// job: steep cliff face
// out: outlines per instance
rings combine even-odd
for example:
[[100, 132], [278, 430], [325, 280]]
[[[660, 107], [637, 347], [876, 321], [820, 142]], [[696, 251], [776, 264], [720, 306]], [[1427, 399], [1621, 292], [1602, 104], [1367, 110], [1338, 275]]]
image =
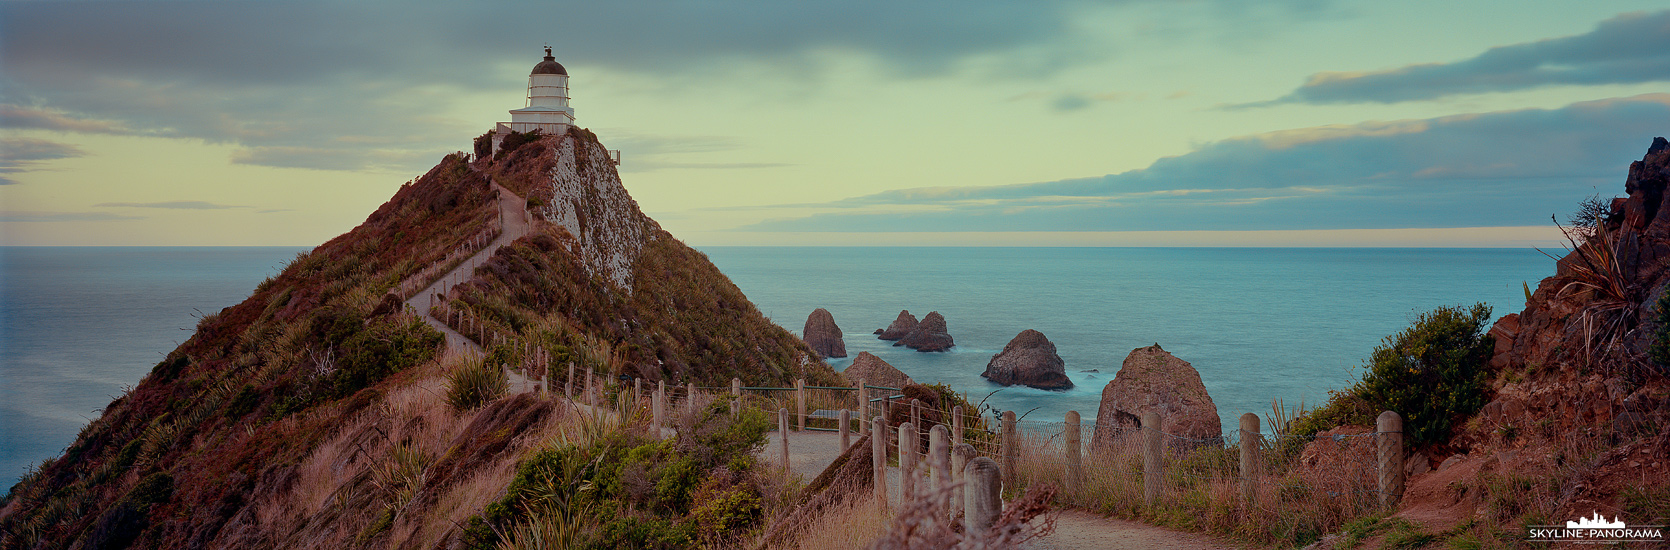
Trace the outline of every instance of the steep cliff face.
[[385, 295], [482, 233], [496, 218], [493, 182], [528, 199], [534, 213], [529, 235], [501, 248], [444, 298], [500, 332], [554, 351], [541, 368], [557, 373], [572, 364], [606, 373], [708, 385], [737, 376], [750, 385], [783, 385], [797, 376], [828, 384], [837, 376], [796, 337], [770, 322], [701, 254], [683, 245], [639, 211], [595, 136], [578, 130], [527, 142], [497, 161], [451, 156], [400, 190], [360, 226], [302, 255], [240, 303], [202, 320], [193, 334], [129, 392], [113, 401], [59, 458], [45, 462], [0, 501], [0, 548], [447, 548], [459, 545], [462, 525], [502, 495], [520, 460], [544, 441], [577, 435], [571, 409], [526, 394], [506, 396], [479, 408], [459, 412], [445, 403], [447, 376], [466, 360], [445, 350], [442, 336], [411, 312], [385, 306]]
[[632, 288], [632, 268], [639, 257], [647, 240], [654, 237], [661, 227], [643, 214], [622, 184], [609, 153], [587, 133], [578, 133], [562, 138], [555, 148], [554, 165], [549, 172], [549, 185], [535, 191], [536, 196], [547, 197], [544, 206], [537, 208], [538, 215], [562, 228], [579, 245], [576, 251], [590, 275], [606, 278], [630, 292]]
[[[1670, 334], [1659, 322], [1659, 301], [1670, 281], [1670, 211], [1665, 190], [1670, 183], [1670, 142], [1657, 137], [1642, 159], [1631, 164], [1624, 188], [1627, 196], [1613, 200], [1592, 227], [1572, 228], [1573, 249], [1556, 262], [1556, 273], [1537, 284], [1522, 312], [1501, 317], [1489, 332], [1496, 338], [1490, 401], [1429, 459], [1434, 467], [1452, 456], [1467, 469], [1435, 472], [1411, 479], [1413, 494], [1440, 495], [1413, 503], [1418, 513], [1469, 514], [1488, 508], [1493, 499], [1527, 502], [1514, 509], [1561, 518], [1597, 510], [1610, 515], [1625, 514], [1631, 524], [1649, 524], [1666, 519], [1637, 504], [1670, 497], [1670, 390], [1664, 358], [1654, 359], [1649, 352], [1653, 342]], [[1490, 489], [1469, 495], [1439, 486], [1459, 479]], [[1499, 481], [1510, 478], [1524, 480], [1517, 493]], [[1429, 463], [1410, 466], [1423, 472]]]

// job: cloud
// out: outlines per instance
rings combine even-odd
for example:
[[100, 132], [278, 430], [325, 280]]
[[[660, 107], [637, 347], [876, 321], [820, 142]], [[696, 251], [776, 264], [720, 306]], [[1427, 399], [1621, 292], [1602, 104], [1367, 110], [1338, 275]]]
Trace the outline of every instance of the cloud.
[[144, 218], [139, 216], [122, 215], [106, 212], [59, 212], [37, 211], [0, 211], [0, 222], [69, 222], [92, 221], [133, 220]]
[[0, 128], [33, 129], [81, 133], [130, 134], [135, 133], [111, 121], [94, 120], [74, 117], [64, 113], [9, 104], [0, 104]]
[[1347, 103], [1366, 102], [1389, 103], [1434, 99], [1454, 95], [1513, 91], [1553, 85], [1586, 85], [1629, 84], [1670, 81], [1670, 10], [1653, 13], [1628, 13], [1603, 21], [1588, 33], [1492, 48], [1472, 58], [1454, 62], [1410, 65], [1390, 70], [1367, 72], [1326, 72], [1312, 75], [1306, 83], [1290, 94], [1274, 101], [1240, 106], [1260, 106], [1281, 103]]
[[[5, 103], [16, 106], [0, 122], [7, 127], [172, 136], [248, 147], [233, 159], [244, 164], [341, 170], [386, 167], [419, 171], [436, 151], [451, 151], [493, 121], [463, 121], [432, 114], [450, 112], [457, 98], [470, 93], [519, 89], [536, 57], [538, 41], [551, 39], [560, 59], [582, 80], [584, 66], [652, 77], [677, 90], [700, 89], [725, 70], [761, 66], [789, 78], [820, 79], [831, 60], [857, 56], [899, 79], [945, 74], [974, 65], [993, 67], [994, 78], [1027, 79], [1102, 59], [1110, 52], [1086, 45], [1103, 39], [1079, 25], [1082, 13], [1158, 0], [933, 0], [901, 3], [882, 0], [812, 3], [745, 0], [719, 2], [664, 2], [651, 0], [472, 3], [430, 1], [415, 3], [371, 0], [363, 2], [0, 2], [0, 66], [4, 66]], [[1211, 0], [1232, 9], [1212, 10], [1221, 26], [1248, 27], [1240, 1]], [[1307, 17], [1320, 2], [1293, 0], [1255, 9]], [[331, 152], [311, 152], [326, 136], [357, 135]], [[350, 158], [362, 154], [381, 157], [361, 163]]]
[[[684, 155], [732, 151], [742, 149], [741, 141], [734, 137], [726, 136], [674, 136], [634, 134], [626, 131], [611, 136], [608, 143], [618, 147], [622, 154], [622, 164], [620, 168], [623, 172], [647, 172], [666, 169], [715, 169], [726, 170], [772, 168], [792, 166], [788, 163], [766, 162], [692, 162]], [[612, 135], [619, 131], [605, 131]]]
[[216, 204], [203, 201], [167, 201], [163, 202], [138, 203], [134, 202], [109, 202], [96, 204], [95, 206], [102, 207], [156, 208], [161, 209], [179, 209], [202, 210], [247, 208], [247, 206], [227, 205]]
[[[35, 167], [45, 161], [85, 156], [85, 152], [72, 145], [31, 138], [0, 138], [0, 173], [19, 173], [39, 169]], [[0, 185], [13, 185], [19, 182], [7, 177], [0, 176]]]
[[1638, 158], [1670, 117], [1670, 94], [1651, 95], [1578, 103], [1557, 109], [1492, 112], [1428, 119], [1300, 129], [1234, 138], [1212, 143], [1188, 154], [1158, 160], [1147, 168], [1099, 177], [991, 187], [942, 187], [895, 190], [818, 205], [784, 205], [784, 210], [815, 210], [813, 215], [770, 220], [739, 229], [751, 231], [1088, 231], [1382, 229], [1392, 228], [1523, 226], [1545, 223], [1550, 214], [1566, 214], [1586, 195], [1619, 193], [1629, 162]]

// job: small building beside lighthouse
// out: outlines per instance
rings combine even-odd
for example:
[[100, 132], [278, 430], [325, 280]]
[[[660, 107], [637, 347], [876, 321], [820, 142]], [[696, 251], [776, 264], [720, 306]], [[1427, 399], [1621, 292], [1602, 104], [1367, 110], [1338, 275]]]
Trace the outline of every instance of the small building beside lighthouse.
[[568, 105], [568, 75], [565, 68], [555, 60], [550, 47], [546, 47], [544, 59], [534, 66], [529, 76], [526, 104], [523, 108], [510, 110], [511, 121], [497, 123], [492, 140], [492, 150], [496, 153], [503, 139], [512, 131], [525, 133], [537, 130], [548, 135], [565, 133], [574, 122], [574, 109]]

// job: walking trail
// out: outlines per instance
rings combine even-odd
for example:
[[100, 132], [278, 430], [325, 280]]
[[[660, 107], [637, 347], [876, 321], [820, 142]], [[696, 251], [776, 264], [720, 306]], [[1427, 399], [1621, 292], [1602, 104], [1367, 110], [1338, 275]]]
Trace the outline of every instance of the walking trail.
[[[454, 286], [470, 279], [474, 271], [502, 247], [528, 234], [530, 230], [525, 200], [495, 182], [490, 182], [491, 188], [496, 191], [501, 232], [491, 243], [462, 262], [406, 301], [407, 305], [419, 312], [422, 320], [445, 336], [447, 352], [481, 356], [484, 352], [480, 345], [433, 317], [430, 312], [432, 297], [437, 294], [444, 296]], [[506, 369], [511, 393], [520, 393], [539, 390], [538, 383], [528, 379], [513, 370]]]
[[[1178, 531], [1137, 522], [1103, 517], [1083, 510], [1069, 509], [1059, 514], [1054, 531], [1047, 537], [1031, 541], [1022, 547], [1031, 550], [1126, 549], [1208, 550], [1241, 548], [1240, 546], [1202, 534]], [[789, 433], [789, 469], [804, 480], [810, 480], [822, 472], [841, 452], [839, 434], [828, 432], [805, 431]], [[774, 464], [781, 460], [781, 433], [771, 432], [766, 446], [761, 454], [764, 459]], [[900, 474], [897, 467], [889, 466], [888, 471], [889, 502], [901, 502]], [[854, 433], [851, 438], [855, 441], [859, 438]]]
[[[1055, 530], [1050, 536], [1030, 542], [1025, 548], [1041, 550], [1108, 549], [1153, 549], [1210, 550], [1237, 547], [1201, 534], [1182, 532], [1140, 523], [1103, 517], [1080, 510], [1065, 510], [1058, 517]], [[444, 295], [456, 285], [468, 280], [475, 270], [503, 246], [528, 234], [530, 229], [525, 200], [492, 181], [491, 187], [498, 192], [501, 232], [492, 242], [405, 302], [419, 313], [423, 321], [445, 335], [448, 353], [483, 354], [481, 346], [430, 315], [431, 298], [437, 294]], [[838, 433], [806, 431], [790, 433], [790, 470], [808, 481], [820, 473], [841, 453]], [[539, 390], [537, 383], [507, 369], [512, 394]], [[900, 473], [896, 467], [890, 467], [888, 473], [891, 502], [901, 502]], [[779, 460], [780, 434], [773, 431], [762, 455], [768, 460]]]

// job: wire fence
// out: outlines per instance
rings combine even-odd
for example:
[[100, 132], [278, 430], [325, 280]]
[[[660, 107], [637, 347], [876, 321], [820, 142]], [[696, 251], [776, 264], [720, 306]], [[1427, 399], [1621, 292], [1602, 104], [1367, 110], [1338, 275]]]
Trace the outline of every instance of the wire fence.
[[[1202, 530], [1234, 533], [1256, 540], [1305, 540], [1303, 533], [1319, 534], [1338, 530], [1345, 522], [1386, 508], [1401, 495], [1404, 469], [1401, 418], [1384, 412], [1376, 429], [1344, 428], [1313, 435], [1260, 433], [1257, 416], [1245, 415], [1240, 428], [1214, 435], [1167, 432], [1159, 417], [1080, 420], [1076, 411], [1059, 420], [1016, 420], [1013, 411], [990, 417], [956, 407], [944, 411], [907, 398], [900, 388], [876, 386], [810, 386], [802, 379], [791, 387], [745, 386], [734, 378], [729, 387], [702, 387], [603, 375], [568, 362], [558, 366], [549, 352], [494, 322], [478, 318], [462, 303], [436, 303], [430, 314], [484, 347], [510, 349], [507, 366], [537, 381], [538, 391], [563, 393], [577, 403], [612, 407], [621, 412], [650, 418], [659, 430], [675, 415], [723, 401], [735, 412], [750, 408], [774, 415], [786, 410], [788, 415], [779, 429], [790, 431], [843, 431], [856, 434], [874, 433], [875, 418], [883, 418], [885, 462], [900, 465], [907, 500], [916, 486], [926, 487], [942, 467], [953, 481], [963, 478], [963, 467], [982, 457], [1000, 466], [1003, 491], [1013, 496], [1046, 484], [1055, 486], [1060, 503], [1118, 515], [1151, 519]], [[932, 427], [945, 425], [950, 458], [929, 455]], [[886, 475], [879, 476], [878, 498], [885, 498]], [[841, 411], [848, 411], [846, 424], [840, 422]]]

